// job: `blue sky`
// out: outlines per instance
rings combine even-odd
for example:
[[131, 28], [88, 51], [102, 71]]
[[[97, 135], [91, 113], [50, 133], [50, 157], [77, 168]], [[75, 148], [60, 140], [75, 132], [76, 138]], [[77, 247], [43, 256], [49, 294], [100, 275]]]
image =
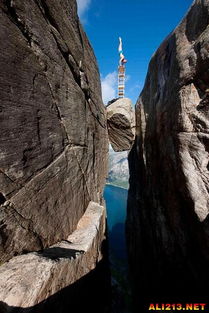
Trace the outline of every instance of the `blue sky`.
[[186, 13], [193, 1], [191, 0], [77, 0], [78, 4], [78, 12], [85, 30], [94, 49], [99, 66], [102, 82], [104, 103], [118, 95], [117, 94], [118, 38], [120, 35], [123, 40], [123, 51], [128, 62], [126, 66], [127, 81], [126, 86], [126, 97], [132, 98], [134, 105], [143, 87], [149, 62], [152, 55], [166, 36], [175, 28]]

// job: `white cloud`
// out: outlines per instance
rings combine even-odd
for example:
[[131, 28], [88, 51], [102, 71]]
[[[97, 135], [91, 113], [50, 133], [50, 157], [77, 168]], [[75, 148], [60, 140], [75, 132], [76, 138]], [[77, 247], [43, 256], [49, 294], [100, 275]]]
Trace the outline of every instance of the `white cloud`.
[[85, 18], [84, 15], [87, 11], [91, 3], [91, 0], [77, 0], [78, 12], [79, 17], [81, 18], [82, 22], [85, 22]]
[[116, 98], [117, 79], [117, 74], [115, 70], [114, 72], [108, 74], [103, 78], [101, 80], [102, 92], [102, 96], [104, 104], [107, 104], [108, 102], [109, 101], [115, 98]]
[[131, 76], [130, 75], [126, 75], [125, 78], [125, 82], [128, 82], [131, 78]]
[[135, 85], [130, 88], [130, 92], [132, 92], [136, 90], [142, 89], [143, 85], [142, 83], [136, 83]]

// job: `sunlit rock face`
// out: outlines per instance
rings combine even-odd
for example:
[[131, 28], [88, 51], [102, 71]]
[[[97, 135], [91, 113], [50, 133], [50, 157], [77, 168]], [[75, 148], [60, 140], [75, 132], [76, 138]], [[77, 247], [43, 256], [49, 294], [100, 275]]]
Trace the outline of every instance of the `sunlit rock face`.
[[107, 107], [107, 120], [109, 140], [114, 151], [118, 152], [121, 151], [126, 151], [130, 150], [133, 144], [135, 136], [135, 117], [134, 112], [132, 108], [132, 103], [130, 99], [126, 98], [121, 98], [109, 103]]
[[135, 144], [130, 154], [129, 161], [131, 174], [128, 207], [127, 232], [131, 268], [135, 289], [139, 288], [142, 293], [140, 298], [139, 293], [135, 294], [138, 303], [144, 299], [150, 300], [153, 296], [159, 301], [167, 296], [167, 300], [179, 300], [194, 295], [193, 299], [202, 299], [208, 294], [209, 270], [209, 227], [208, 223], [209, 203], [209, 74], [209, 1], [196, 0], [181, 23], [161, 45], [151, 60], [144, 88], [136, 106], [136, 137]]
[[0, 64], [1, 68], [0, 75], [1, 105], [0, 110], [1, 128], [0, 149], [0, 190], [1, 194], [0, 225], [0, 259], [3, 263], [14, 255], [45, 248], [65, 238], [73, 231], [91, 200], [100, 203], [107, 169], [108, 142], [107, 135], [105, 110], [102, 103], [100, 81], [96, 60], [93, 51], [77, 17], [76, 4], [75, 0], [53, 1], [28, 1], [17, 0], [13, 1], [2, 1], [0, 5], [1, 15], [1, 24], [0, 31], [1, 41]]

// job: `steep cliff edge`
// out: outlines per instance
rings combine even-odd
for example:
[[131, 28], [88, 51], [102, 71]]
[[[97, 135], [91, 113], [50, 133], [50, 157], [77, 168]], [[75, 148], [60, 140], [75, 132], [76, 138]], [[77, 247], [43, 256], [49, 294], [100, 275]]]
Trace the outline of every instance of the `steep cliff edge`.
[[[105, 111], [102, 104], [99, 74], [94, 54], [78, 20], [75, 1], [71, 0], [59, 1], [32, 1], [10, 0], [1, 2], [1, 24], [0, 33], [2, 45], [0, 53], [1, 129], [0, 149], [1, 153], [0, 164], [1, 200], [0, 223], [1, 250], [0, 257], [1, 261], [7, 260], [12, 256], [28, 251], [39, 250], [66, 238], [75, 229], [78, 222], [91, 200], [100, 203], [106, 173], [107, 153], [107, 139]], [[95, 170], [100, 167], [100, 171]]]
[[153, 56], [150, 64], [144, 88], [136, 106], [136, 137], [135, 144], [129, 156], [130, 172], [130, 186], [128, 204], [127, 233], [130, 265], [135, 293], [135, 299], [138, 305], [155, 300], [160, 301], [167, 299], [167, 301], [197, 301], [201, 299], [208, 299], [209, 265], [209, 242], [208, 237], [209, 227], [208, 223], [209, 203], [209, 106], [209, 1], [196, 0], [186, 16], [178, 27], [166, 39]]
[[109, 291], [109, 280], [106, 256], [105, 239], [105, 222], [106, 216], [105, 208], [91, 201], [89, 206], [77, 225], [77, 228], [68, 238], [48, 248], [41, 251], [29, 253], [25, 255], [15, 257], [0, 267], [0, 313], [7, 313], [12, 312], [25, 313], [29, 312], [38, 313], [61, 313], [76, 312], [80, 313], [86, 310], [97, 313], [109, 312], [108, 309], [110, 296]]
[[[106, 121], [106, 114], [101, 97], [100, 79], [96, 61], [93, 51], [77, 17], [76, 0], [27, 0], [1, 0], [0, 5], [1, 22], [0, 33], [1, 42], [0, 57], [0, 89], [1, 93], [0, 116], [0, 151], [0, 253], [1, 269], [0, 276], [1, 286], [0, 299], [3, 312], [17, 311], [48, 312], [65, 312], [64, 303], [67, 299], [76, 305], [79, 295], [83, 295], [85, 300], [86, 287], [93, 295], [98, 281], [97, 270], [103, 261], [105, 237], [105, 210], [103, 206], [103, 189], [107, 172], [108, 144]], [[87, 298], [94, 312], [91, 298]], [[107, 275], [103, 268], [103, 275]]]

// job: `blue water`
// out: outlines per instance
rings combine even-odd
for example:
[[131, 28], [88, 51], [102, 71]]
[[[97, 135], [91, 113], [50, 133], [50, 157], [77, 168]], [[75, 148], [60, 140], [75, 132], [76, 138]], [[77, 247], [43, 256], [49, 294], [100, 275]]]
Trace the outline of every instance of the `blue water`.
[[128, 191], [122, 188], [110, 185], [106, 185], [104, 192], [104, 197], [106, 202], [107, 212], [108, 237], [109, 241], [109, 248], [111, 255], [119, 260], [126, 260], [126, 251], [125, 228], [126, 213], [127, 203], [127, 197]]

